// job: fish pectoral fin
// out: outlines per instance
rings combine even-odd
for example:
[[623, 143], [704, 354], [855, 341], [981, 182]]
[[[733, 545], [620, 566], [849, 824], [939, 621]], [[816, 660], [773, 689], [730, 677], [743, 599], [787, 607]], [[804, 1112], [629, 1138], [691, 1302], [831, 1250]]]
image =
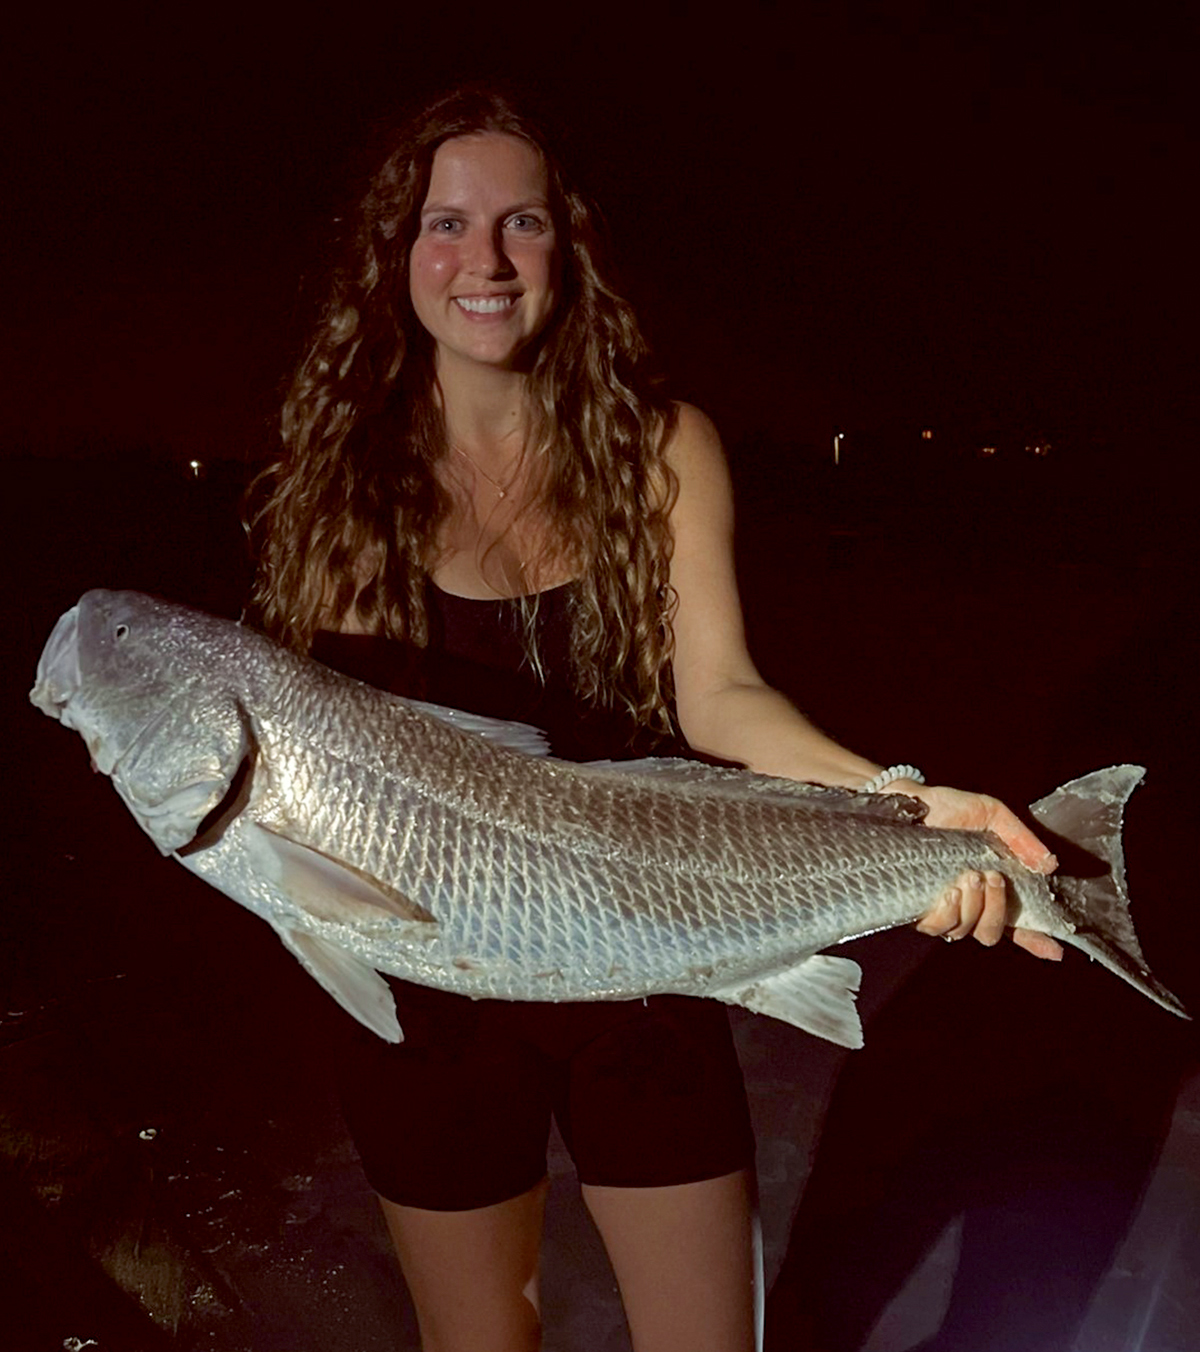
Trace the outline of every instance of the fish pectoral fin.
[[337, 923], [379, 923], [381, 912], [407, 922], [408, 937], [415, 939], [433, 938], [438, 930], [437, 922], [427, 910], [365, 872], [256, 823], [248, 822], [245, 828], [247, 847], [256, 855], [263, 870], [297, 907], [317, 919]]
[[861, 967], [850, 959], [818, 954], [781, 973], [749, 983], [734, 984], [708, 992], [712, 997], [782, 1020], [843, 1047], [857, 1049], [863, 1046], [862, 1029], [855, 1002], [861, 979]]
[[279, 934], [283, 942], [310, 975], [349, 1013], [367, 1028], [388, 1042], [397, 1043], [403, 1040], [391, 989], [375, 970], [339, 946], [311, 933], [280, 929]]

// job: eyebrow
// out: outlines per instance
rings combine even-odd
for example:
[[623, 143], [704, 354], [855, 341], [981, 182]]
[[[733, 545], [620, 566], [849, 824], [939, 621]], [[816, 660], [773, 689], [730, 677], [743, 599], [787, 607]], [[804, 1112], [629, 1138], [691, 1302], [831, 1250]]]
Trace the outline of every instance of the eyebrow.
[[[549, 211], [549, 202], [543, 198], [532, 198], [506, 207], [500, 214], [506, 216], [521, 211], [535, 209]], [[421, 216], [444, 213], [455, 214], [467, 214], [462, 206], [452, 204], [426, 203], [421, 210]]]

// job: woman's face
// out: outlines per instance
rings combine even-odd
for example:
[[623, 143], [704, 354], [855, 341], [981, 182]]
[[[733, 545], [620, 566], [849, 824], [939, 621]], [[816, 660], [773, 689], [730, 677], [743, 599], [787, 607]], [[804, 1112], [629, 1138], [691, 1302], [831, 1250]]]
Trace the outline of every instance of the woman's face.
[[549, 206], [546, 169], [539, 152], [526, 141], [501, 133], [482, 133], [446, 141], [435, 153], [427, 196], [422, 208], [419, 233], [410, 254], [409, 285], [414, 312], [436, 343], [438, 374], [445, 375], [456, 365], [484, 365], [504, 369], [519, 369], [521, 357], [544, 331], [554, 312], [560, 287], [560, 256]]

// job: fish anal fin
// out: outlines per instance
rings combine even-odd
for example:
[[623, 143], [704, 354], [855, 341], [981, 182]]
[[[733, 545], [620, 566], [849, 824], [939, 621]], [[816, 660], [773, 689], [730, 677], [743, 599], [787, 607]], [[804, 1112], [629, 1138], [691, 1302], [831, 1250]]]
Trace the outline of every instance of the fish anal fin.
[[861, 983], [861, 970], [857, 963], [849, 959], [818, 954], [783, 972], [748, 983], [737, 983], [707, 992], [713, 997], [781, 1020], [843, 1047], [857, 1049], [863, 1045], [862, 1029], [854, 998]]
[[280, 938], [310, 975], [349, 1013], [367, 1028], [386, 1041], [396, 1044], [404, 1039], [397, 1017], [394, 999], [390, 988], [378, 972], [339, 946], [317, 935], [297, 930], [279, 929]]
[[379, 912], [413, 923], [413, 937], [418, 937], [423, 926], [431, 938], [436, 931], [436, 921], [428, 911], [399, 892], [352, 865], [334, 858], [257, 823], [248, 822], [245, 827], [247, 842], [276, 884], [301, 910], [319, 920], [351, 924], [381, 919]]

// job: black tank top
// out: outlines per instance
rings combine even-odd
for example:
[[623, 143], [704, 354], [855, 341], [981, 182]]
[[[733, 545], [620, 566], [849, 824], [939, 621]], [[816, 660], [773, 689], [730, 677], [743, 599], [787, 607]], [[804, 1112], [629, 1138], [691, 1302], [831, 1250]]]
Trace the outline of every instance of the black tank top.
[[425, 590], [431, 641], [424, 649], [381, 636], [317, 632], [310, 655], [324, 664], [392, 693], [493, 717], [530, 723], [548, 733], [553, 755], [574, 761], [686, 754], [683, 744], [638, 726], [626, 712], [587, 705], [575, 693], [569, 680], [571, 615], [577, 596], [577, 586], [569, 583], [539, 594], [535, 621], [536, 643], [542, 669], [540, 676], [528, 658], [524, 640], [521, 602], [516, 599], [474, 599], [447, 593], [430, 581]]

